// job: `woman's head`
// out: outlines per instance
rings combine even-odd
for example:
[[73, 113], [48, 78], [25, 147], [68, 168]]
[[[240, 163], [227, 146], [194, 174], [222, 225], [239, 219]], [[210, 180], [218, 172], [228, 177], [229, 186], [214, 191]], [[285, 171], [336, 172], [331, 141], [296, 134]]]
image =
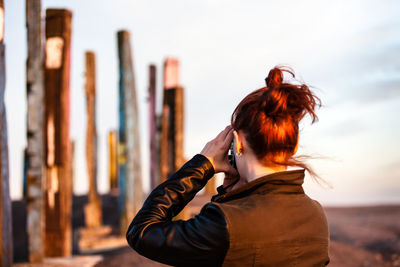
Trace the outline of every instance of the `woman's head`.
[[315, 113], [315, 108], [320, 105], [320, 100], [314, 95], [306, 84], [297, 84], [284, 81], [283, 73], [286, 72], [295, 78], [294, 72], [287, 68], [279, 67], [274, 67], [269, 73], [266, 79], [266, 87], [261, 88], [252, 92], [241, 101], [232, 114], [231, 123], [233, 128], [238, 132], [243, 133], [247, 144], [257, 158], [259, 162], [266, 166], [300, 166], [309, 170], [305, 164], [293, 158], [297, 149], [299, 130], [299, 123], [304, 116], [308, 113], [312, 118], [312, 123], [318, 119]]

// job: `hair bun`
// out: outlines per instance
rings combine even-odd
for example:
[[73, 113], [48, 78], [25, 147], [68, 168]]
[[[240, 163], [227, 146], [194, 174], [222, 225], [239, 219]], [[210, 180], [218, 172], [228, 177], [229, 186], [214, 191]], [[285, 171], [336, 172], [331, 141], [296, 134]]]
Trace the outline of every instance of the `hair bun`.
[[280, 118], [289, 117], [298, 123], [307, 113], [311, 115], [313, 122], [317, 120], [317, 116], [315, 112], [315, 108], [321, 105], [319, 98], [315, 96], [308, 86], [305, 84], [294, 84], [287, 82], [283, 82], [283, 72], [288, 72], [294, 79], [295, 77], [294, 73], [289, 67], [283, 67], [277, 66], [271, 69], [266, 80], [267, 88], [263, 88], [263, 92], [260, 99], [260, 108], [265, 114], [267, 116], [271, 118]]
[[269, 88], [275, 88], [281, 85], [283, 80], [283, 74], [282, 70], [276, 67], [270, 70], [267, 78], [265, 78], [266, 86]]

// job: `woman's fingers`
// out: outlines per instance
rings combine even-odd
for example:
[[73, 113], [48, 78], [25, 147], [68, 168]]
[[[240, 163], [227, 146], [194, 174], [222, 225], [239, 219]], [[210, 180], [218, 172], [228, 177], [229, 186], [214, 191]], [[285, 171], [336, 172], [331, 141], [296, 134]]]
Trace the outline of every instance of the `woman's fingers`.
[[231, 126], [230, 129], [227, 133], [223, 142], [223, 147], [224, 147], [228, 149], [229, 149], [229, 147], [233, 139], [233, 134], [234, 130]]
[[220, 134], [214, 139], [219, 142], [220, 142], [221, 146], [220, 146], [223, 151], [227, 151], [228, 150], [233, 138], [233, 129], [229, 124], [224, 130], [220, 132]]
[[227, 137], [232, 129], [233, 128], [229, 125], [227, 126], [226, 127], [222, 133], [223, 133], [223, 137], [222, 135], [223, 141], [226, 137], [226, 135]]
[[215, 140], [219, 140], [223, 139], [226, 134], [227, 129], [228, 131], [228, 126], [218, 134], [214, 139]]
[[225, 140], [225, 139], [232, 127], [229, 124], [224, 130], [219, 133], [215, 139], [218, 140], [222, 141]]
[[236, 173], [236, 171], [229, 163], [227, 155], [228, 150], [231, 142], [233, 138], [233, 130], [231, 126], [227, 126], [224, 130], [219, 133], [214, 139], [207, 143], [203, 149], [200, 153], [208, 158], [213, 165], [216, 172], [220, 172], [223, 171], [227, 172]]

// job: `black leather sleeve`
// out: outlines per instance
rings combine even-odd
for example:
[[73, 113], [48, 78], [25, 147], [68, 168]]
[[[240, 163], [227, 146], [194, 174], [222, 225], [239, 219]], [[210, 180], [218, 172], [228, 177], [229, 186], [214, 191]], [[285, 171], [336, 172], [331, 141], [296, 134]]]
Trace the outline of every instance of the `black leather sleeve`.
[[204, 155], [197, 154], [166, 181], [154, 189], [144, 203], [142, 208], [131, 222], [126, 235], [129, 245], [140, 254], [149, 258], [166, 264], [178, 266], [221, 266], [229, 245], [229, 240], [225, 218], [222, 212], [216, 205], [209, 203], [202, 208], [200, 214], [189, 220], [172, 221], [173, 217], [179, 213], [194, 197], [196, 193], [202, 189], [214, 174], [213, 166]]

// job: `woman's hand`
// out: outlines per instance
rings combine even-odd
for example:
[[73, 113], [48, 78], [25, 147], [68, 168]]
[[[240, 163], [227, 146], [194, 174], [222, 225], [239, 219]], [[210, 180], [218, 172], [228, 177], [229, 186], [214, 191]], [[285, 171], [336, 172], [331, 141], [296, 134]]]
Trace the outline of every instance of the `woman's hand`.
[[228, 151], [231, 143], [233, 139], [233, 129], [231, 126], [227, 126], [223, 131], [218, 134], [216, 138], [208, 142], [200, 153], [201, 154], [207, 157], [209, 161], [213, 164], [215, 172], [216, 173], [220, 172], [224, 172], [229, 174], [233, 176], [237, 176], [238, 174], [236, 170], [229, 164], [228, 157]]

